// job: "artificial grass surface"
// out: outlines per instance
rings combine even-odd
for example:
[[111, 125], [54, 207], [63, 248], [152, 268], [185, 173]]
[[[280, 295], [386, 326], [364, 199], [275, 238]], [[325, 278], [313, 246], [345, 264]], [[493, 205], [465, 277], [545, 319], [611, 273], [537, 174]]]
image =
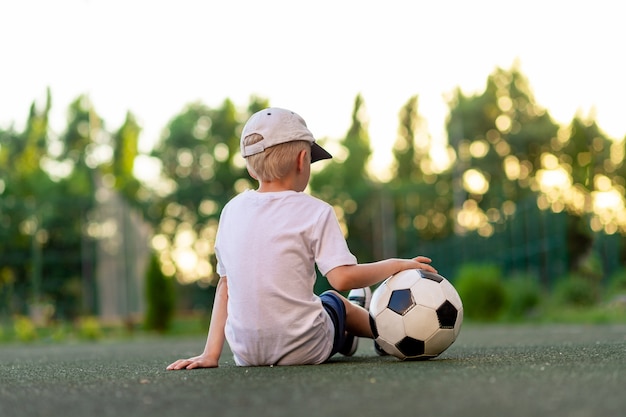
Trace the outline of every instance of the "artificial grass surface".
[[235, 367], [228, 351], [224, 353], [220, 368], [188, 371], [165, 371], [166, 365], [178, 358], [198, 354], [204, 346], [204, 338], [147, 338], [131, 341], [67, 344], [0, 345], [0, 416], [153, 416], [381, 416], [520, 416], [539, 415], [562, 416], [623, 416], [626, 409], [626, 325], [464, 325], [458, 340], [437, 359], [417, 362], [401, 362], [392, 357], [377, 357], [369, 340], [362, 340], [356, 355], [350, 358], [336, 356], [329, 364], [315, 366], [241, 368]]

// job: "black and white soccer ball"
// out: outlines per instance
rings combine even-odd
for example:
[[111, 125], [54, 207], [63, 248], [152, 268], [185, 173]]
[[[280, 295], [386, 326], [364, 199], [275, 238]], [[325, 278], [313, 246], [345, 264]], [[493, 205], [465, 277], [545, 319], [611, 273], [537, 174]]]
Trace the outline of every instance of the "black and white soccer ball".
[[373, 293], [370, 308], [370, 322], [376, 342], [383, 351], [402, 360], [419, 360], [437, 357], [449, 347], [459, 335], [463, 319], [463, 307], [461, 299], [453, 285], [441, 275], [421, 270], [415, 269], [400, 272], [383, 281]]

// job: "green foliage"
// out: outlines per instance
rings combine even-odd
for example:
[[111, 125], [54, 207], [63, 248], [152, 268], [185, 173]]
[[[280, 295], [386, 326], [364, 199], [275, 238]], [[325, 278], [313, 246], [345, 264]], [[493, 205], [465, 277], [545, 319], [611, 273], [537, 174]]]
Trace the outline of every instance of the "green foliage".
[[622, 323], [626, 323], [626, 308], [622, 306], [613, 307], [596, 305], [594, 306], [583, 308], [578, 307], [552, 306], [546, 310], [541, 318], [542, 322], [549, 323], [587, 324], [601, 324]]
[[146, 292], [147, 310], [145, 320], [145, 327], [150, 330], [155, 330], [159, 332], [164, 332], [168, 330], [174, 314], [175, 302], [175, 291], [173, 278], [168, 277], [164, 275], [161, 269], [160, 263], [156, 254], [152, 254], [146, 274]]
[[421, 120], [418, 115], [418, 97], [413, 95], [400, 111], [400, 126], [398, 130], [398, 136], [393, 148], [393, 154], [396, 161], [395, 174], [393, 180], [400, 181], [404, 181], [408, 180], [417, 182], [421, 180], [422, 173], [420, 165], [415, 163], [418, 157], [416, 150], [415, 136], [417, 128]]
[[609, 283], [607, 287], [607, 295], [610, 297], [620, 295], [626, 295], [626, 268], [622, 268], [614, 273], [609, 279]]
[[590, 307], [596, 304], [599, 300], [599, 287], [597, 283], [587, 277], [574, 273], [572, 273], [560, 279], [555, 286], [553, 293], [554, 305], [580, 308], [583, 307]]
[[78, 327], [79, 337], [86, 340], [100, 340], [103, 336], [103, 331], [99, 322], [97, 318], [92, 316], [88, 316], [84, 317], [81, 317], [78, 323]]
[[70, 326], [64, 323], [57, 323], [50, 328], [50, 340], [57, 343], [64, 342], [68, 338], [71, 333], [71, 329]]
[[36, 326], [34, 324], [28, 317], [24, 316], [18, 316], [14, 318], [14, 329], [15, 335], [18, 340], [22, 342], [30, 342], [35, 341], [38, 337]]
[[112, 136], [114, 152], [110, 167], [105, 167], [102, 171], [110, 171], [115, 179], [115, 188], [125, 195], [129, 201], [133, 202], [136, 198], [136, 194], [139, 187], [139, 181], [134, 177], [133, 170], [135, 164], [135, 160], [138, 155], [138, 147], [139, 137], [141, 129], [138, 124], [134, 116], [129, 112], [122, 127]]
[[502, 273], [498, 266], [491, 264], [467, 264], [460, 268], [454, 282], [457, 290], [463, 302], [465, 317], [471, 320], [484, 321], [494, 321], [500, 318], [504, 312], [507, 304], [507, 292], [504, 284], [502, 280]]
[[526, 319], [536, 316], [539, 308], [543, 299], [543, 294], [542, 289], [537, 280], [536, 277], [528, 275], [515, 275], [504, 282], [507, 295], [506, 318], [514, 321]]

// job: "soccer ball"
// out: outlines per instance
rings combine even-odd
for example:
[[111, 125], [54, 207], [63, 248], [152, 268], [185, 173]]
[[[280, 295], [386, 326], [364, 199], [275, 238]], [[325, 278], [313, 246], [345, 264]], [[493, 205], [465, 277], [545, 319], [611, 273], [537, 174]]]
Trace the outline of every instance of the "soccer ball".
[[400, 272], [383, 281], [373, 293], [370, 308], [370, 324], [377, 344], [385, 352], [402, 360], [435, 358], [448, 348], [458, 337], [463, 319], [463, 306], [459, 295], [450, 282], [440, 275], [422, 270], [415, 269]]

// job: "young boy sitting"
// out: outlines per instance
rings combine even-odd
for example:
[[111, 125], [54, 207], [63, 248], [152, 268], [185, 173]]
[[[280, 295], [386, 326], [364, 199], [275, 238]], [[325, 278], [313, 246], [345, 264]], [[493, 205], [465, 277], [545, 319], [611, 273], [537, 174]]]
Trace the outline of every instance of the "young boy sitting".
[[[225, 340], [232, 351], [237, 366], [321, 364], [338, 352], [348, 355], [353, 354], [359, 337], [373, 338], [367, 309], [338, 293], [360, 288], [365, 295], [371, 286], [402, 270], [419, 269], [436, 272], [429, 258], [421, 256], [411, 259], [389, 259], [360, 265], [347, 246], [332, 207], [328, 204], [303, 192], [310, 178], [310, 163], [331, 158], [330, 154], [317, 144], [302, 118], [294, 112], [278, 108], [269, 108], [253, 114], [241, 133], [241, 154], [245, 159], [249, 174], [259, 182], [259, 189], [246, 191], [232, 199], [222, 210], [215, 246], [219, 276], [206, 345], [201, 355], [173, 362], [166, 368], [172, 370], [217, 367]], [[328, 291], [318, 296], [313, 291], [316, 278], [315, 264], [336, 291]]]

